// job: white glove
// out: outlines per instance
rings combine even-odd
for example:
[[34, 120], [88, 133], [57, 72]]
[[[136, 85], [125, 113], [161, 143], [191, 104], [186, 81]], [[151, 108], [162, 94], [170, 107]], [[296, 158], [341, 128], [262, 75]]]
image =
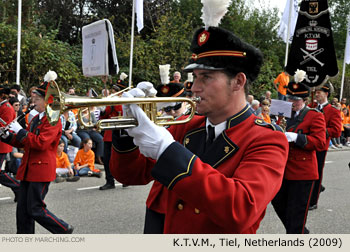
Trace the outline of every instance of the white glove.
[[288, 142], [296, 142], [298, 134], [293, 132], [285, 132], [285, 134], [287, 138]]
[[[134, 104], [129, 104], [127, 105], [123, 105], [123, 112], [129, 116], [135, 118], [138, 122], [138, 126], [134, 128], [126, 129], [126, 130], [130, 136], [134, 137], [134, 144], [138, 146], [141, 153], [145, 156], [157, 160], [169, 145], [175, 141], [173, 137], [168, 130], [162, 127], [155, 125], [147, 116], [144, 112], [138, 105]], [[133, 95], [141, 96], [143, 92], [139, 88], [135, 88], [127, 92], [123, 93], [123, 97], [134, 97]]]
[[145, 93], [146, 97], [152, 97], [156, 96], [157, 92], [157, 91], [154, 87], [152, 83], [144, 81], [142, 82], [141, 82], [137, 84], [137, 88], [141, 89], [144, 93]]
[[169, 145], [175, 141], [173, 137], [168, 130], [162, 127], [156, 125], [148, 118], [144, 112], [139, 106], [135, 104], [130, 104], [130, 110], [138, 122], [138, 127], [132, 128], [126, 130], [130, 136], [134, 137], [134, 144], [138, 146], [141, 153], [145, 156], [157, 160]]
[[[125, 98], [132, 98], [136, 97], [137, 98], [141, 98], [145, 97], [145, 93], [140, 89], [138, 88], [134, 88], [127, 92], [123, 92], [122, 97]], [[130, 105], [132, 104], [124, 104], [126, 105], [122, 105], [123, 113], [126, 117], [133, 117], [133, 115], [130, 109]]]
[[16, 133], [17, 134], [22, 128], [22, 127], [17, 121], [13, 121], [10, 125], [10, 130]]

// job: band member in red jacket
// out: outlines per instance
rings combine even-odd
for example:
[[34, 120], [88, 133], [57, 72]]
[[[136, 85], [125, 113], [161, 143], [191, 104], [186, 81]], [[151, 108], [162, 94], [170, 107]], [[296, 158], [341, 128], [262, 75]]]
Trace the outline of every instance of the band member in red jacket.
[[39, 86], [35, 91], [34, 103], [36, 109], [39, 113], [36, 117], [35, 116], [25, 130], [16, 122], [11, 124], [11, 130], [15, 133], [11, 134], [4, 140], [9, 144], [17, 147], [24, 148], [24, 155], [16, 177], [20, 181], [20, 186], [18, 199], [16, 216], [17, 224], [17, 233], [21, 234], [28, 233], [35, 233], [35, 221], [52, 233], [60, 233], [67, 234], [73, 232], [73, 227], [57, 217], [47, 209], [44, 200], [49, 188], [50, 182], [56, 179], [56, 156], [57, 148], [62, 132], [62, 126], [60, 120], [55, 126], [51, 126], [45, 113], [45, 94], [48, 83], [45, 81], [43, 85]]
[[336, 138], [340, 137], [342, 129], [342, 121], [340, 111], [327, 102], [330, 95], [334, 89], [331, 83], [327, 83], [322, 86], [316, 89], [316, 93], [315, 97], [317, 101], [317, 109], [323, 113], [325, 119], [326, 125], [326, 145], [324, 149], [316, 152], [318, 168], [319, 179], [315, 181], [315, 183], [312, 195], [310, 202], [309, 211], [317, 208], [318, 201], [320, 192], [326, 188], [322, 186], [323, 172], [327, 151], [330, 143], [331, 138]]
[[[17, 199], [17, 195], [19, 188], [19, 182], [12, 176], [4, 171], [1, 170], [1, 168], [6, 157], [6, 155], [12, 151], [12, 146], [9, 145], [0, 141], [0, 185], [1, 184], [8, 187], [13, 191], [15, 195], [14, 200], [16, 203]], [[8, 101], [8, 96], [10, 92], [10, 88], [0, 85], [0, 127], [3, 127], [11, 123], [15, 119], [16, 115], [15, 111]]]
[[290, 144], [289, 148], [288, 159], [284, 175], [282, 186], [276, 197], [272, 200], [272, 204], [278, 216], [281, 220], [288, 234], [291, 233], [298, 234], [309, 233], [305, 226], [311, 194], [314, 183], [318, 178], [316, 152], [324, 149], [326, 144], [325, 131], [325, 123], [323, 115], [319, 111], [312, 109], [305, 105], [306, 100], [310, 93], [309, 88], [300, 83], [303, 79], [296, 82], [289, 82], [287, 90], [287, 97], [288, 101], [293, 102], [292, 109], [292, 118], [287, 118], [286, 135]]
[[[146, 184], [153, 180], [160, 182], [167, 190], [167, 195], [164, 226], [164, 233], [255, 233], [264, 215], [268, 204], [278, 192], [281, 184], [288, 151], [288, 143], [284, 134], [273, 125], [265, 123], [254, 115], [246, 102], [246, 94], [250, 83], [256, 79], [262, 62], [262, 55], [259, 50], [243, 41], [231, 32], [217, 27], [210, 26], [196, 31], [193, 38], [191, 49], [193, 56], [185, 71], [193, 71], [195, 79], [191, 89], [194, 95], [202, 100], [197, 105], [197, 111], [202, 116], [195, 116], [189, 123], [171, 126], [169, 130], [155, 125], [137, 105], [125, 105], [123, 111], [126, 115], [136, 117], [139, 126], [127, 130], [129, 137], [113, 135], [113, 145], [111, 171], [118, 181], [128, 184]], [[124, 94], [133, 97], [139, 91], [135, 89]]]

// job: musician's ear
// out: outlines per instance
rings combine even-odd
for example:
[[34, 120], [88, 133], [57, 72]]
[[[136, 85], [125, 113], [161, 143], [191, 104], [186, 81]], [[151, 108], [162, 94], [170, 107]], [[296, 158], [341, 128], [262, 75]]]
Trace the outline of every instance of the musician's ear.
[[238, 72], [240, 73], [237, 73], [235, 77], [231, 79], [231, 84], [233, 91], [239, 91], [240, 89], [244, 89], [244, 87], [246, 83], [247, 79], [245, 74], [242, 72]]

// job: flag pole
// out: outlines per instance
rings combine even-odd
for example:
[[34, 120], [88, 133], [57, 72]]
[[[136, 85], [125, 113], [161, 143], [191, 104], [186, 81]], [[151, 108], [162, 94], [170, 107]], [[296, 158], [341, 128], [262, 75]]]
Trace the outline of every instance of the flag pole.
[[284, 66], [287, 66], [288, 56], [289, 47], [290, 33], [291, 18], [292, 12], [292, 6], [293, 2], [292, 0], [288, 0], [290, 1], [289, 12], [288, 20], [287, 35], [286, 47], [285, 58], [285, 62]]
[[349, 36], [350, 30], [350, 15], [349, 14], [348, 19], [347, 34], [347, 38], [346, 43], [344, 55], [343, 69], [342, 73], [341, 88], [339, 100], [341, 100], [343, 95], [343, 91], [345, 79], [346, 62], [346, 59], [347, 51], [350, 50], [350, 48], [348, 48], [348, 44], [350, 44], [349, 40], [348, 42], [347, 40], [349, 39], [350, 41], [350, 34]]
[[19, 85], [20, 85], [20, 66], [21, 48], [21, 26], [22, 18], [21, 20], [22, 12], [22, 0], [18, 0], [18, 29], [17, 46], [17, 60], [16, 77], [16, 84]]
[[129, 72], [129, 87], [131, 87], [132, 83], [132, 77], [133, 59], [133, 55], [134, 39], [134, 35], [135, 17], [135, 1], [137, 0], [133, 0], [132, 13], [132, 20], [131, 33], [131, 37], [130, 54]]

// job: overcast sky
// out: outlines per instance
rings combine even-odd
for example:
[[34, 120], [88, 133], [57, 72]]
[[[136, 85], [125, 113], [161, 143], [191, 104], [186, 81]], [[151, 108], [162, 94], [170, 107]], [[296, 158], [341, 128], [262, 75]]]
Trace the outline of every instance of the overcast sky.
[[251, 1], [256, 7], [260, 7], [262, 6], [264, 8], [272, 8], [277, 7], [280, 11], [281, 14], [284, 10], [287, 0], [248, 0]]

